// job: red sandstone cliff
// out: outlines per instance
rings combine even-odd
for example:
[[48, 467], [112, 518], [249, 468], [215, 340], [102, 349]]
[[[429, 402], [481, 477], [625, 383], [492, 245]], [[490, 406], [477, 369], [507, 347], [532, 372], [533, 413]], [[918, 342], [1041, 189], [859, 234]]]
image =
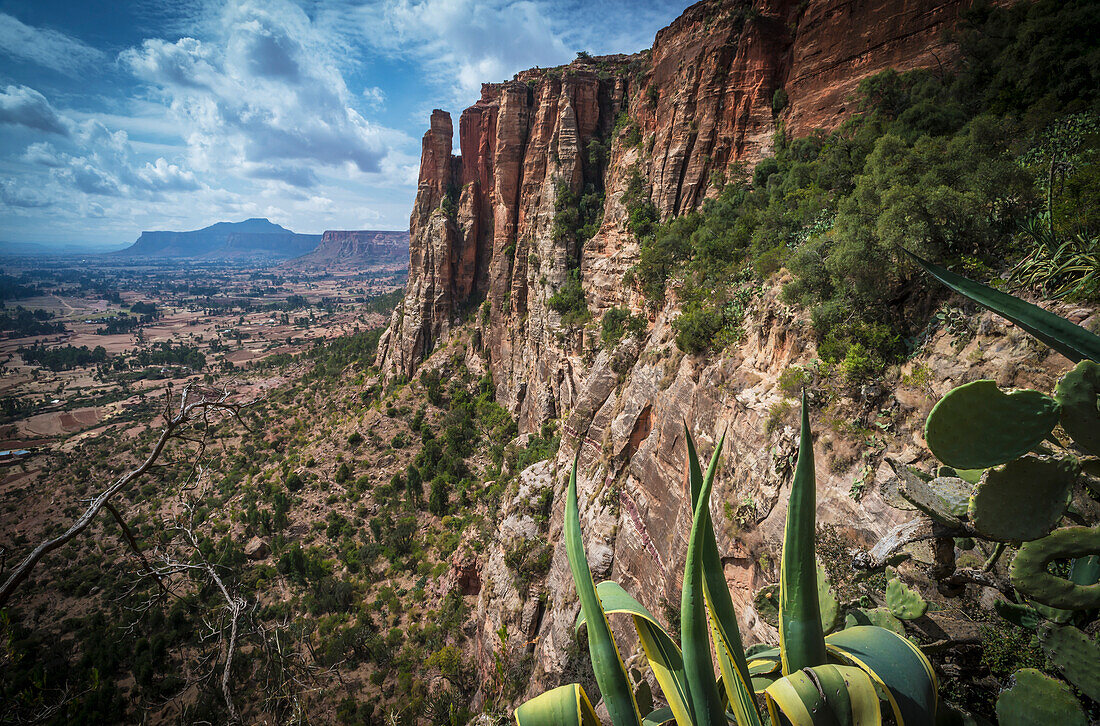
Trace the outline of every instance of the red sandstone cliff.
[[[654, 612], [678, 597], [691, 507], [679, 483], [684, 455], [683, 422], [688, 421], [705, 456], [722, 430], [729, 431], [714, 498], [732, 508], [713, 512], [724, 566], [747, 641], [776, 636], [752, 609], [753, 592], [774, 579], [796, 437], [792, 425], [765, 426], [787, 403], [777, 385], [780, 372], [816, 357], [807, 315], [780, 303], [773, 288], [746, 317], [746, 339], [735, 350], [707, 359], [683, 355], [675, 348], [671, 307], [658, 312], [643, 340], [629, 339], [613, 350], [598, 350], [598, 325], [567, 327], [547, 302], [577, 266], [594, 323], [610, 305], [640, 305], [621, 277], [636, 261], [638, 245], [627, 231], [622, 197], [633, 170], [647, 178], [653, 200], [664, 218], [696, 208], [712, 190], [711, 179], [766, 155], [779, 121], [795, 136], [838, 126], [850, 111], [850, 97], [860, 79], [884, 69], [935, 66], [953, 55], [941, 39], [967, 0], [757, 0], [751, 3], [708, 0], [694, 5], [657, 36], [651, 53], [579, 60], [562, 69], [525, 71], [508, 83], [484, 85], [482, 99], [459, 118], [456, 156], [451, 118], [437, 110], [424, 140], [419, 189], [411, 220], [410, 278], [405, 296], [380, 344], [379, 362], [390, 377], [412, 374], [437, 342], [462, 327], [447, 355], [465, 353], [468, 367], [492, 372], [500, 402], [517, 414], [521, 431], [534, 431], [545, 419], [559, 418], [563, 442], [557, 457], [526, 469], [504, 499], [492, 542], [475, 556], [454, 584], [475, 599], [473, 657], [484, 679], [502, 662], [535, 661], [528, 696], [553, 683], [570, 666], [577, 603], [561, 539], [561, 507], [556, 505], [546, 533], [530, 514], [549, 488], [560, 506], [565, 473], [579, 450], [578, 490], [588, 558], [596, 577], [618, 580]], [[933, 401], [962, 377], [996, 377], [1003, 385], [1049, 387], [1062, 365], [1051, 357], [1038, 366], [1025, 340], [986, 315], [971, 350], [959, 352], [941, 335], [908, 366], [929, 368], [943, 390], [867, 390], [860, 416], [889, 411], [894, 434], [872, 459], [836, 430], [819, 430], [819, 522], [837, 527], [846, 542], [868, 548], [910, 516], [887, 505], [879, 488], [890, 475], [882, 456], [912, 464], [925, 456], [919, 428]], [[601, 229], [577, 251], [555, 237], [554, 216], [560, 181], [578, 195], [588, 186], [606, 193]], [[504, 553], [532, 538], [553, 545], [553, 559], [543, 587], [519, 591]], [[612, 623], [623, 654], [636, 651], [629, 624]], [[776, 119], [772, 98], [783, 87], [791, 101]], [[609, 147], [606, 166], [588, 154], [593, 141]], [[858, 503], [849, 493], [857, 477], [869, 487]], [[935, 620], [947, 632], [958, 625]]]
[[[657, 34], [652, 50], [637, 55], [582, 59], [560, 69], [524, 71], [507, 83], [483, 85], [482, 99], [462, 113], [458, 123], [457, 156], [451, 116], [437, 109], [424, 136], [417, 198], [410, 219], [410, 271], [406, 295], [380, 345], [379, 363], [389, 376], [409, 375], [462, 314], [487, 303], [488, 323], [483, 331], [499, 396], [519, 417], [522, 431], [571, 410], [594, 342], [582, 333], [562, 331], [560, 317], [546, 302], [579, 263], [590, 308], [597, 317], [609, 306], [634, 302], [621, 284], [622, 274], [636, 261], [637, 245], [626, 232], [621, 195], [634, 168], [650, 182], [652, 198], [664, 218], [693, 209], [713, 190], [712, 180], [767, 153], [779, 119], [793, 136], [836, 127], [847, 114], [850, 95], [861, 78], [884, 69], [934, 65], [952, 54], [941, 38], [967, 0], [703, 0]], [[566, 249], [552, 238], [558, 180], [579, 195], [588, 184], [607, 193], [602, 228], [581, 250]], [[612, 127], [623, 109], [639, 131], [640, 144], [628, 145], [632, 130]], [[777, 120], [772, 111], [773, 94], [782, 87], [791, 101]], [[593, 140], [609, 146], [606, 166], [589, 158]]]
[[385, 266], [403, 265], [409, 258], [409, 233], [404, 231], [342, 230], [330, 230], [324, 232], [319, 244], [307, 254], [284, 263], [283, 267], [301, 270], [323, 269], [330, 270], [357, 269]]

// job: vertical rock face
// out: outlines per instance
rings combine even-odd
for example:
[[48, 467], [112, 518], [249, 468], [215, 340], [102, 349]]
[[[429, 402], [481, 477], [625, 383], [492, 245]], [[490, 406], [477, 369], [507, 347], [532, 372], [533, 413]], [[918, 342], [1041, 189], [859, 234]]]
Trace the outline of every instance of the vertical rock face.
[[[483, 86], [482, 98], [459, 118], [460, 157], [451, 157], [451, 119], [437, 110], [425, 138], [418, 194], [411, 221], [410, 277], [405, 297], [380, 345], [379, 362], [389, 377], [410, 376], [435, 343], [466, 319], [477, 333], [468, 355], [488, 361], [500, 402], [514, 412], [524, 433], [555, 417], [561, 422], [562, 446], [553, 468], [527, 472], [551, 480], [556, 499], [547, 540], [555, 547], [544, 598], [516, 590], [503, 564], [506, 541], [494, 542], [482, 557], [482, 582], [476, 610], [476, 661], [485, 678], [504, 644], [494, 632], [522, 632], [534, 657], [533, 693], [568, 668], [577, 603], [560, 536], [564, 472], [576, 450], [582, 452], [579, 486], [585, 542], [596, 575], [616, 578], [654, 613], [677, 601], [690, 513], [681, 482], [684, 454], [683, 421], [690, 421], [703, 455], [708, 455], [720, 430], [728, 425], [727, 458], [720, 471], [713, 516], [743, 630], [750, 642], [773, 635], [750, 608], [754, 589], [774, 578], [795, 440], [788, 402], [776, 386], [780, 372], [815, 357], [808, 319], [778, 302], [774, 289], [745, 322], [746, 339], [735, 352], [708, 362], [676, 351], [669, 308], [652, 318], [645, 337], [600, 352], [597, 320], [611, 306], [642, 307], [622, 276], [637, 261], [638, 243], [628, 232], [623, 196], [635, 172], [643, 178], [662, 219], [696, 209], [713, 190], [716, 178], [739, 173], [767, 153], [780, 120], [793, 136], [836, 127], [851, 112], [849, 97], [861, 79], [889, 67], [934, 66], [952, 53], [940, 39], [966, 0], [756, 0], [752, 3], [703, 0], [658, 34], [652, 50], [632, 56], [580, 58], [564, 68], [521, 72], [510, 82]], [[838, 523], [853, 542], [873, 542], [906, 516], [887, 507], [873, 487], [858, 503], [849, 495], [854, 475], [876, 483], [886, 469], [867, 459], [833, 432], [817, 440], [824, 453], [819, 479], [820, 521]], [[911, 463], [920, 457], [919, 424], [933, 399], [920, 393], [905, 401], [869, 390], [860, 405], [865, 427], [884, 410], [897, 417], [894, 456]], [[605, 194], [600, 230], [584, 241], [555, 228], [556, 203], [561, 192]], [[577, 270], [593, 323], [566, 325], [549, 300]], [[928, 361], [942, 381], [961, 378], [956, 351]], [[614, 626], [625, 652], [633, 650], [630, 629]], [[782, 87], [790, 102], [776, 114], [772, 100]], [[1015, 342], [1003, 354], [1023, 361], [1028, 352]]]
[[[663, 218], [698, 208], [719, 178], [736, 174], [769, 152], [779, 119], [793, 136], [837, 127], [852, 111], [850, 97], [861, 79], [886, 68], [939, 67], [953, 52], [942, 38], [968, 0], [703, 0], [657, 34], [652, 50], [632, 55], [580, 59], [563, 68], [526, 70], [507, 83], [483, 85], [482, 99], [462, 113], [458, 127], [460, 156], [452, 156], [453, 127], [448, 113], [436, 110], [424, 138], [418, 192], [410, 222], [410, 275], [405, 297], [380, 345], [379, 363], [389, 376], [407, 376], [463, 313], [487, 302], [488, 325], [484, 333], [499, 396], [519, 417], [522, 431], [569, 411], [587, 367], [583, 353], [593, 345], [583, 334], [561, 334], [560, 317], [546, 302], [579, 265], [589, 305], [596, 316], [611, 306], [634, 303], [620, 278], [636, 260], [637, 244], [626, 232], [621, 196], [635, 169], [649, 184], [651, 197]], [[554, 240], [554, 209], [559, 181], [579, 196], [587, 186], [606, 193], [602, 227], [577, 251]], [[772, 98], [784, 88], [790, 103], [776, 117]], [[604, 161], [589, 154], [593, 140], [606, 147]]]

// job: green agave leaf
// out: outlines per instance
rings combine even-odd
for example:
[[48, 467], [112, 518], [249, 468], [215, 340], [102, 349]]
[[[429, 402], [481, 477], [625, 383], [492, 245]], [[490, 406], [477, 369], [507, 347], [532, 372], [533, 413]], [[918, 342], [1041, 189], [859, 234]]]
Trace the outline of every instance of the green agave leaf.
[[563, 530], [568, 558], [573, 578], [588, 626], [588, 641], [593, 670], [610, 717], [614, 726], [640, 726], [640, 718], [629, 679], [596, 590], [586, 558], [579, 521], [579, 509], [577, 500], [576, 479], [579, 451], [573, 465], [569, 481]]
[[755, 677], [772, 673], [777, 673], [782, 666], [777, 653], [775, 659], [759, 659], [750, 661], [749, 666], [750, 674]]
[[1011, 687], [1001, 693], [996, 702], [997, 719], [1002, 726], [1084, 726], [1087, 721], [1079, 703], [1067, 685], [1034, 669], [1021, 669], [1013, 674]]
[[877, 726], [882, 722], [879, 702], [874, 685], [869, 675], [858, 667], [829, 665], [823, 665], [798, 671], [773, 683], [764, 690], [772, 724], [781, 724], [780, 713], [794, 726]]
[[957, 469], [983, 469], [1002, 464], [1024, 455], [1047, 437], [1058, 422], [1060, 407], [1055, 400], [1037, 391], [1023, 390], [1005, 393], [991, 380], [978, 380], [954, 388], [935, 405], [926, 420], [925, 435], [930, 450], [942, 462]]
[[708, 636], [707, 609], [704, 592], [703, 554], [706, 544], [706, 523], [709, 517], [709, 497], [713, 478], [704, 478], [695, 507], [685, 566], [681, 604], [681, 647], [694, 717], [694, 726], [726, 726], [725, 713], [714, 681]]
[[1075, 363], [1085, 359], [1100, 361], [1100, 337], [1085, 329], [1039, 307], [930, 263], [905, 250], [905, 253], [946, 286], [1014, 323]]
[[[735, 611], [722, 566], [709, 509], [705, 507], [702, 560], [704, 597], [710, 614], [709, 625], [717, 654], [726, 698], [739, 723], [743, 726], [759, 726], [760, 719], [752, 694], [751, 681]], [[702, 492], [712, 487], [725, 437], [721, 436], [713, 453], [705, 475], [701, 471], [699, 461], [690, 431], [685, 422], [685, 439], [687, 448], [688, 470], [693, 506], [697, 506]]]
[[816, 519], [816, 483], [811, 433], [805, 392], [803, 392], [799, 452], [788, 504], [781, 563], [779, 624], [780, 646], [784, 675], [809, 667], [823, 665], [827, 662], [818, 593], [817, 567], [815, 551]]
[[[641, 644], [650, 666], [670, 706], [670, 712], [679, 725], [689, 726], [692, 722], [689, 690], [684, 672], [682, 655], [680, 649], [652, 614], [615, 581], [605, 581], [596, 586], [596, 590], [606, 615], [621, 614], [631, 615]], [[583, 609], [578, 615], [576, 628], [580, 629], [586, 621]]]
[[524, 703], [515, 710], [514, 717], [518, 726], [602, 726], [583, 688], [578, 684], [569, 684], [543, 693]]
[[938, 684], [930, 662], [916, 646], [906, 638], [884, 628], [869, 626], [856, 626], [832, 634], [826, 638], [830, 654], [843, 662], [863, 669], [885, 691], [898, 726], [913, 726], [934, 723], [938, 706]]
[[[835, 627], [839, 614], [839, 603], [829, 584], [827, 574], [819, 562], [817, 568], [817, 579], [820, 610], [820, 619], [823, 632], [829, 632]], [[778, 627], [779, 621], [779, 601], [780, 583], [774, 583], [759, 589], [754, 597], [754, 608], [761, 620], [774, 627]]]

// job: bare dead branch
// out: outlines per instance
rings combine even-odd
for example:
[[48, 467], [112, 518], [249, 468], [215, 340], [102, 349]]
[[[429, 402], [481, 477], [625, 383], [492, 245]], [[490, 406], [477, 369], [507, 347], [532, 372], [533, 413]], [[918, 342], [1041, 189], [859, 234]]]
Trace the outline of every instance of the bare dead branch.
[[933, 525], [930, 519], [922, 517], [904, 523], [893, 528], [869, 551], [858, 552], [853, 558], [852, 566], [858, 569], [871, 570], [879, 569], [886, 566], [888, 560], [898, 551], [908, 544], [932, 539], [936, 536], [933, 532]]
[[[110, 501], [106, 501], [103, 506], [114, 518], [119, 525], [123, 533], [124, 537], [130, 545], [131, 549], [141, 563], [145, 571], [152, 571], [152, 567], [137, 543], [135, 538], [131, 530], [114, 505]], [[168, 589], [164, 582], [160, 577], [153, 573], [155, 579], [163, 594], [168, 594]]]
[[971, 584], [975, 584], [994, 589], [1002, 594], [1011, 601], [1014, 601], [1015, 593], [1012, 587], [998, 580], [989, 574], [981, 571], [969, 569], [957, 570], [951, 577], [945, 579], [946, 583], [954, 585]]
[[170, 385], [166, 392], [165, 423], [161, 433], [149, 454], [139, 466], [123, 475], [92, 500], [85, 511], [64, 533], [41, 543], [18, 564], [0, 587], [0, 608], [6, 604], [17, 587], [28, 578], [32, 570], [44, 556], [69, 542], [86, 529], [110, 500], [114, 496], [153, 467], [161, 455], [167, 443], [178, 436], [180, 429], [194, 422], [196, 418], [211, 411], [230, 413], [241, 421], [240, 411], [255, 402], [234, 402], [228, 389], [220, 390], [189, 384], [184, 387], [177, 408], [173, 411]]

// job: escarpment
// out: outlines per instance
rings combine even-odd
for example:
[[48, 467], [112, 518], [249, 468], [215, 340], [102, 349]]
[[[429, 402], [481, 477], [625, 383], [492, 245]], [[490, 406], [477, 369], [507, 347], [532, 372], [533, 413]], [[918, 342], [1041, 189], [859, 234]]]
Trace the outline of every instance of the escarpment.
[[[625, 198], [639, 182], [662, 221], [698, 209], [725, 179], [740, 176], [770, 150], [776, 132], [797, 136], [837, 128], [855, 109], [853, 94], [861, 79], [886, 69], [940, 68], [955, 52], [943, 38], [968, 2], [886, 1], [733, 2], [699, 2], [657, 35], [652, 50], [631, 56], [581, 57], [564, 68], [526, 70], [507, 83], [484, 85], [481, 99], [461, 114], [456, 133], [449, 114], [436, 110], [424, 139], [417, 199], [410, 220], [410, 276], [405, 295], [380, 343], [378, 364], [390, 381], [415, 375], [420, 362], [441, 344], [451, 345], [492, 374], [498, 401], [517, 417], [521, 434], [556, 420], [563, 438], [558, 458], [527, 471], [504, 505], [500, 537], [478, 556], [480, 585], [461, 588], [476, 598], [475, 659], [482, 676], [516, 658], [530, 666], [529, 695], [552, 685], [575, 665], [575, 593], [560, 536], [565, 472], [579, 449], [581, 523], [596, 579], [614, 578], [670, 622], [678, 601], [690, 515], [683, 477], [685, 420], [707, 456], [723, 430], [728, 436], [714, 500], [724, 509], [712, 513], [743, 632], [750, 643], [775, 637], [751, 606], [754, 592], [774, 579], [795, 445], [792, 396], [779, 379], [788, 367], [809, 367], [817, 355], [808, 314], [781, 302], [775, 284], [765, 290], [747, 318], [743, 340], [713, 359], [683, 354], [674, 343], [675, 300], [647, 316], [647, 331], [614, 347], [600, 346], [598, 319], [612, 306], [646, 314], [640, 292], [625, 278], [640, 254]], [[846, 404], [829, 409], [817, 444], [825, 463], [819, 471], [819, 522], [840, 530], [845, 541], [868, 548], [911, 516], [888, 505], [879, 490], [891, 475], [886, 456], [906, 464], [927, 460], [920, 424], [938, 395], [962, 380], [988, 375], [1011, 385], [1049, 386], [1066, 363], [1057, 356], [1039, 357], [1017, 331], [986, 315], [969, 347], [958, 351], [944, 333], [896, 375], [894, 391], [872, 384], [844, 394]], [[505, 553], [527, 540], [549, 543], [554, 552], [543, 587], [519, 589], [505, 567]], [[548, 532], [536, 527], [524, 512], [549, 487], [555, 496]], [[630, 628], [616, 626], [617, 637], [632, 650]], [[958, 625], [932, 618], [945, 634]], [[594, 199], [599, 214], [585, 216]]]
[[[793, 136], [836, 128], [854, 109], [851, 95], [861, 79], [887, 68], [939, 67], [953, 55], [944, 38], [966, 0], [763, 2], [704, 1], [696, 4], [656, 36], [652, 50], [630, 56], [582, 57], [565, 67], [524, 71], [509, 82], [483, 85], [482, 98], [460, 115], [457, 133], [448, 113], [436, 110], [424, 138], [417, 196], [410, 219], [410, 271], [406, 295], [380, 345], [379, 364], [389, 377], [410, 376], [440, 338], [465, 317], [486, 318], [484, 338], [500, 399], [519, 416], [521, 430], [533, 430], [546, 420], [566, 415], [576, 400], [594, 345], [589, 333], [562, 330], [561, 315], [548, 302], [577, 269], [589, 310], [597, 316], [612, 305], [638, 305], [637, 296], [621, 279], [637, 258], [638, 246], [628, 231], [622, 197], [635, 171], [641, 176], [662, 220], [698, 208], [722, 180], [740, 173], [769, 151], [778, 128]], [[562, 190], [579, 198], [587, 193], [602, 195], [602, 220], [596, 233], [583, 242], [553, 222]]]

